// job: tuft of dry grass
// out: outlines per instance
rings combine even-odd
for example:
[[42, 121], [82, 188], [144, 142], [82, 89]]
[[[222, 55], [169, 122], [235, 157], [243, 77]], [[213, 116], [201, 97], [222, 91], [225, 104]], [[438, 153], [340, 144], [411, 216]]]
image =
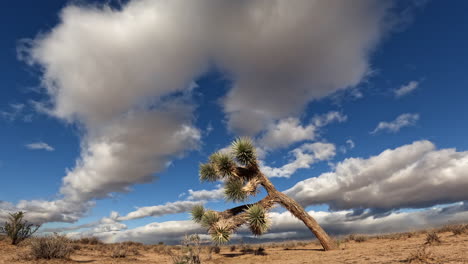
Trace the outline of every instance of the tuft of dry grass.
[[159, 245], [155, 245], [153, 250], [155, 253], [162, 254], [167, 254], [168, 248], [168, 247], [162, 244], [157, 244]]
[[438, 263], [431, 252], [428, 251], [426, 245], [422, 247], [418, 248], [415, 252], [411, 253], [409, 257], [406, 259], [406, 263], [423, 264], [434, 264]]
[[52, 236], [35, 238], [30, 240], [31, 257], [34, 259], [69, 259], [70, 255], [75, 251], [72, 241], [65, 236], [56, 234]]
[[463, 234], [468, 231], [468, 225], [455, 225], [453, 226], [452, 226], [450, 231], [454, 234], [452, 235], [459, 235]]
[[242, 243], [240, 252], [244, 254], [252, 254], [254, 251], [250, 245], [248, 244], [243, 244]]
[[267, 255], [266, 252], [265, 248], [261, 247], [259, 247], [254, 251], [254, 255], [259, 255], [263, 256]]
[[201, 252], [200, 237], [195, 234], [193, 235], [186, 235], [183, 241], [182, 240], [183, 245], [182, 252], [176, 253], [170, 248], [165, 252], [171, 257], [173, 264], [201, 264], [201, 258], [200, 256]]
[[369, 238], [369, 236], [361, 235], [352, 234], [348, 235], [348, 237], [344, 239], [345, 242], [352, 241], [358, 242], [361, 243], [359, 242], [364, 242], [368, 240]]
[[428, 232], [426, 235], [426, 240], [425, 244], [428, 245], [437, 245], [441, 243], [441, 242], [440, 238], [436, 232]]
[[92, 236], [90, 237], [85, 237], [75, 240], [75, 244], [76, 243], [87, 245], [100, 245], [105, 244], [96, 237], [92, 237]]
[[132, 243], [126, 242], [121, 242], [123, 243], [118, 243], [113, 245], [111, 249], [111, 253], [110, 257], [113, 258], [125, 258], [129, 256], [130, 255], [136, 256], [140, 255], [138, 248], [144, 246], [142, 245], [144, 244], [131, 242]]
[[210, 253], [212, 253], [219, 254], [221, 250], [222, 249], [218, 246], [211, 246], [209, 249]]

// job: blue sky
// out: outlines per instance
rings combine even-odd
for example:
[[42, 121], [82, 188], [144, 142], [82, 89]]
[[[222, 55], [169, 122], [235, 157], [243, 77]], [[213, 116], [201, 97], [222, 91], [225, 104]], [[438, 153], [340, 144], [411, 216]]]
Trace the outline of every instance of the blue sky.
[[[68, 228], [72, 235], [96, 235], [108, 241], [132, 239], [150, 243], [159, 240], [175, 241], [185, 232], [203, 232], [189, 220], [188, 209], [194, 203], [205, 203], [207, 207], [222, 211], [234, 204], [224, 203], [216, 184], [198, 182], [198, 166], [213, 152], [226, 147], [237, 136], [251, 136], [258, 147], [263, 166], [278, 189], [296, 198], [332, 233], [397, 231], [405, 222], [407, 229], [467, 220], [466, 199], [468, 155], [466, 104], [468, 79], [465, 72], [468, 67], [466, 2], [460, 1], [445, 3], [438, 1], [359, 1], [351, 8], [343, 1], [315, 3], [301, 0], [289, 5], [287, 1], [239, 3], [204, 1], [189, 4], [178, 1], [133, 0], [123, 3], [49, 1], [45, 2], [16, 1], [1, 4], [0, 81], [0, 172], [3, 187], [0, 193], [0, 218], [12, 210], [26, 210], [31, 221], [43, 223], [45, 229]], [[281, 224], [288, 223], [299, 238], [303, 228], [280, 209], [274, 209], [271, 236], [284, 234]], [[208, 190], [212, 198], [197, 199], [193, 191]], [[361, 215], [361, 219], [350, 221], [351, 215]], [[159, 205], [158, 209], [136, 210]], [[453, 210], [433, 209], [436, 205]], [[134, 210], [139, 217], [129, 217]]]

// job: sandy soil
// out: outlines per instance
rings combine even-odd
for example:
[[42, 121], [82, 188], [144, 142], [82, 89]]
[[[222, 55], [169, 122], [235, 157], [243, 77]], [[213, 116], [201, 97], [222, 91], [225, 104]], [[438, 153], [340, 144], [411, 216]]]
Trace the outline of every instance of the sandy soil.
[[[424, 246], [426, 239], [426, 234], [422, 233], [412, 235], [411, 237], [403, 236], [399, 238], [371, 238], [363, 242], [350, 241], [346, 242], [340, 242], [340, 250], [326, 252], [322, 251], [320, 246], [313, 242], [302, 245], [293, 246], [288, 249], [284, 245], [266, 246], [265, 255], [261, 256], [241, 253], [238, 246], [233, 253], [228, 246], [222, 248], [219, 254], [212, 254], [210, 260], [206, 249], [203, 250], [202, 263], [213, 264], [255, 264], [266, 263], [271, 264], [334, 263], [468, 263], [468, 234], [454, 235], [449, 232], [439, 233], [442, 243], [438, 245], [426, 245], [425, 261], [417, 261], [409, 262], [408, 259]], [[114, 259], [110, 257], [110, 252], [101, 246], [86, 245], [72, 255], [70, 260], [23, 260], [28, 253], [28, 245], [17, 247], [9, 245], [4, 241], [0, 244], [0, 263], [10, 264], [42, 263], [46, 264], [65, 263], [93, 263], [97, 264], [126, 263], [155, 264], [172, 263], [171, 258], [166, 254], [156, 252], [156, 246], [136, 246], [138, 254], [130, 254], [125, 258]], [[250, 245], [255, 249], [259, 245]]]

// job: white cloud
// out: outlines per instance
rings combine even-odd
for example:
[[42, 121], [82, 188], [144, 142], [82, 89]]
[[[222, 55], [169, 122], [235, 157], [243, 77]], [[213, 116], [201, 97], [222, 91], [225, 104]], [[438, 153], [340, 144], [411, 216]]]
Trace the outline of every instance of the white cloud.
[[146, 217], [151, 216], [156, 217], [165, 215], [170, 214], [175, 214], [179, 213], [188, 212], [196, 205], [202, 204], [198, 201], [177, 201], [175, 202], [167, 203], [163, 205], [151, 206], [145, 207], [141, 207], [134, 211], [129, 213], [125, 216], [120, 216], [114, 217], [115, 220], [120, 221], [124, 221], [137, 219]]
[[[383, 4], [371, 0], [341, 1], [224, 1], [204, 0], [200, 1], [132, 0], [117, 9], [107, 7], [69, 5], [61, 11], [59, 24], [26, 43], [19, 51], [20, 57], [31, 65], [39, 67], [42, 73], [41, 80], [50, 100], [34, 104], [38, 109], [60, 119], [78, 123], [83, 129], [81, 154], [74, 168], [67, 171], [61, 190], [64, 202], [85, 203], [92, 199], [106, 197], [113, 192], [128, 191], [133, 184], [151, 181], [153, 174], [161, 171], [171, 159], [197, 147], [201, 134], [192, 124], [193, 108], [180, 106], [191, 102], [178, 103], [171, 95], [181, 91], [187, 98], [193, 88], [192, 81], [207, 69], [208, 64], [213, 63], [232, 79], [233, 86], [224, 99], [223, 104], [230, 128], [241, 133], [255, 133], [261, 131], [266, 123], [298, 114], [308, 102], [328, 95], [338, 90], [357, 85], [369, 71], [368, 57], [387, 27], [390, 2]], [[60, 213], [63, 219], [72, 219], [77, 215], [66, 208]]]
[[261, 166], [261, 170], [269, 177], [284, 177], [289, 178], [293, 174], [299, 169], [304, 168], [310, 168], [311, 165], [319, 161], [328, 160], [333, 157], [334, 157], [336, 153], [336, 149], [334, 145], [330, 143], [324, 143], [319, 142], [315, 143], [310, 143], [304, 144], [298, 148], [291, 151], [291, 153], [295, 158], [289, 163], [282, 166], [283, 167], [276, 168], [264, 165]]
[[89, 201], [77, 203], [78, 202], [62, 199], [52, 201], [36, 200], [28, 201], [22, 200], [15, 206], [9, 208], [9, 212], [20, 211], [26, 212], [25, 217], [28, 221], [38, 224], [41, 224], [49, 222], [66, 222], [70, 223], [75, 222], [81, 218], [94, 203]]
[[248, 1], [243, 4], [218, 5], [219, 9], [209, 11], [223, 14], [223, 20], [213, 24], [207, 29], [225, 32], [218, 37], [216, 50], [221, 66], [232, 74], [235, 82], [224, 101], [224, 108], [229, 118], [229, 127], [242, 134], [254, 134], [260, 131], [271, 121], [297, 115], [309, 101], [329, 95], [338, 90], [357, 85], [366, 76], [370, 69], [368, 59], [370, 53], [374, 48], [383, 34], [390, 2], [358, 1]]
[[102, 128], [99, 134], [89, 137], [82, 151], [82, 156], [73, 170], [69, 171], [63, 181], [61, 193], [75, 200], [86, 200], [105, 197], [112, 192], [123, 192], [128, 191], [130, 186], [136, 183], [143, 183], [151, 181], [153, 173], [164, 170], [170, 156], [181, 155], [187, 150], [196, 148], [200, 138], [200, 131], [188, 125], [189, 119], [184, 113], [170, 112], [146, 112], [131, 115]]
[[26, 105], [22, 103], [13, 103], [9, 104], [8, 109], [0, 110], [0, 118], [11, 122], [19, 119], [25, 122], [31, 122], [33, 117], [32, 114], [27, 111], [26, 110]]
[[332, 122], [342, 122], [346, 121], [347, 117], [339, 112], [332, 111], [325, 114], [316, 116], [313, 118], [311, 124], [303, 126], [298, 118], [288, 118], [282, 119], [268, 127], [265, 133], [258, 141], [261, 146], [268, 149], [274, 149], [288, 146], [294, 143], [309, 140], [313, 140], [315, 139], [320, 128], [327, 125]]
[[342, 114], [342, 113], [335, 111], [331, 111], [327, 113], [322, 115], [317, 115], [312, 118], [312, 123], [317, 127], [322, 127], [327, 125], [333, 122], [344, 122], [347, 120], [347, 116]]
[[370, 134], [374, 134], [380, 131], [386, 131], [394, 133], [399, 131], [401, 128], [409, 126], [414, 126], [419, 119], [420, 118], [419, 114], [414, 114], [406, 113], [397, 117], [394, 121], [388, 122], [383, 122], [385, 121], [380, 122], [377, 126]]
[[302, 126], [299, 119], [295, 118], [287, 118], [285, 119], [279, 120], [276, 124], [272, 124], [263, 137], [259, 141], [260, 144], [268, 148], [272, 148], [285, 147], [296, 142], [307, 140], [311, 140], [315, 139], [316, 127], [313, 125]]
[[55, 149], [51, 146], [48, 144], [44, 142], [37, 142], [33, 143], [27, 144], [24, 146], [32, 150], [39, 150], [54, 151]]
[[430, 141], [418, 141], [411, 144], [402, 146], [395, 149], [388, 149], [377, 155], [366, 159], [360, 158], [349, 158], [337, 164], [333, 172], [324, 173], [317, 177], [298, 182], [295, 186], [284, 192], [289, 195], [305, 206], [316, 204], [328, 204], [334, 210], [371, 208], [382, 211], [386, 211], [401, 208], [422, 208], [434, 205], [468, 200], [468, 179], [467, 175], [468, 169], [468, 152], [458, 152], [454, 149], [443, 149], [437, 150]]
[[[428, 208], [420, 211], [400, 212], [395, 212], [379, 217], [352, 218], [353, 212], [348, 210], [334, 212], [314, 211], [308, 211], [321, 225], [328, 232], [332, 234], [366, 233], [370, 234], [375, 233], [388, 233], [408, 231], [437, 226], [445, 225], [448, 223], [456, 223], [468, 220], [467, 204], [462, 203], [439, 208]], [[281, 235], [284, 232], [296, 232], [287, 239], [296, 238], [309, 238], [313, 236], [300, 220], [292, 216], [289, 212], [279, 213], [271, 212], [272, 226], [270, 234], [270, 238], [275, 238], [275, 234]]]
[[143, 226], [118, 232], [113, 232], [95, 233], [94, 235], [109, 243], [127, 241], [136, 241], [151, 244], [155, 244], [162, 241], [166, 243], [179, 243], [186, 234], [201, 233], [206, 232], [200, 225], [192, 221], [169, 221], [160, 223], [156, 222]]
[[411, 81], [407, 84], [402, 86], [395, 90], [394, 91], [396, 97], [398, 98], [408, 94], [412, 92], [419, 87], [419, 82], [415, 81]]
[[189, 195], [188, 199], [190, 200], [201, 201], [209, 201], [220, 200], [224, 198], [225, 197], [225, 193], [224, 188], [222, 185], [218, 185], [217, 189], [209, 190], [199, 190], [195, 191], [191, 189], [188, 191]]
[[349, 149], [353, 149], [355, 146], [355, 144], [353, 140], [349, 139], [347, 140], [346, 141], [347, 146], [348, 144]]
[[[463, 203], [453, 205], [410, 212], [395, 212], [381, 217], [351, 218], [353, 212], [348, 210], [335, 212], [311, 211], [308, 212], [331, 234], [367, 233], [387, 233], [407, 231], [431, 227], [444, 225], [448, 223], [455, 223], [468, 220], [468, 216], [467, 205]], [[95, 233], [96, 236], [107, 242], [137, 241], [150, 244], [154, 244], [163, 241], [167, 243], [179, 243], [185, 234], [200, 233], [204, 239], [208, 239], [206, 231], [197, 224], [190, 220], [182, 221], [155, 222], [144, 226], [115, 232]], [[294, 217], [288, 212], [279, 213], [271, 211], [270, 215], [272, 223], [271, 229], [265, 235], [255, 238], [259, 240], [270, 239], [310, 239], [314, 237], [312, 233], [306, 228], [304, 224]], [[245, 228], [240, 228], [233, 237], [235, 241], [241, 239], [245, 241], [253, 236]], [[79, 232], [73, 236], [80, 236]]]

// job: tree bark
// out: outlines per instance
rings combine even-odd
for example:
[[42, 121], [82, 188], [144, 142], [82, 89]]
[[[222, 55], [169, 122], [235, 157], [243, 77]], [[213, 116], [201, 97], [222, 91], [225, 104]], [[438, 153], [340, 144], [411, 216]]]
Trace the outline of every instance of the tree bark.
[[299, 204], [293, 199], [283, 193], [278, 191], [267, 177], [261, 173], [259, 173], [259, 177], [262, 185], [266, 190], [268, 192], [268, 196], [272, 197], [292, 214], [297, 218], [301, 220], [311, 231], [317, 238], [320, 242], [323, 247], [326, 251], [337, 249], [337, 245], [328, 235], [312, 216], [309, 215], [300, 204]]

